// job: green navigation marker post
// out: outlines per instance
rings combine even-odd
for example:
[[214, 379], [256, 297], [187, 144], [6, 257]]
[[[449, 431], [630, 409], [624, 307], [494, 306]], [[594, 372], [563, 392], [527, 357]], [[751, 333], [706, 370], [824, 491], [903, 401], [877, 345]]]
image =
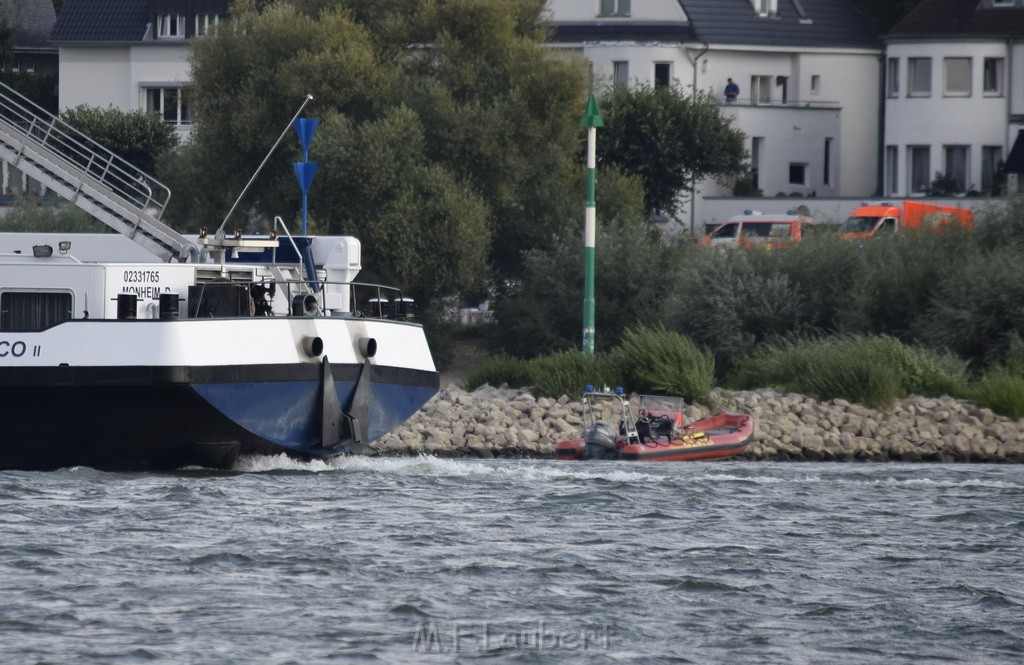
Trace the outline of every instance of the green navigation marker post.
[[587, 199], [585, 213], [584, 246], [585, 273], [584, 280], [583, 331], [582, 352], [593, 355], [595, 347], [595, 276], [596, 214], [595, 187], [596, 159], [596, 129], [605, 126], [599, 112], [595, 96], [591, 93], [588, 100], [586, 114], [581, 118], [580, 126], [588, 129], [587, 164]]

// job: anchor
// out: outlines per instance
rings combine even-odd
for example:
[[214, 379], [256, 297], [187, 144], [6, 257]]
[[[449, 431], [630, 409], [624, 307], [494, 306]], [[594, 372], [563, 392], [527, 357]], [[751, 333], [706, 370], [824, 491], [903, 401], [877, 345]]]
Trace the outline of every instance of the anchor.
[[377, 451], [365, 442], [363, 428], [369, 420], [370, 390], [374, 372], [373, 367], [368, 357], [360, 370], [349, 411], [345, 412], [339, 403], [331, 369], [327, 356], [322, 361], [321, 393], [322, 399], [321, 448], [329, 450], [345, 447], [349, 454], [362, 455], [377, 455]]

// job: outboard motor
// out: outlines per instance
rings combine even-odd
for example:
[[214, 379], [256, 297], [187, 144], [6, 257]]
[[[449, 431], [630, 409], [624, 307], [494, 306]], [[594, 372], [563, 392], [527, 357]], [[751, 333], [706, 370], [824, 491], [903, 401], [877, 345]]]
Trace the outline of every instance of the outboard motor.
[[586, 431], [584, 439], [586, 450], [586, 459], [603, 460], [614, 460], [619, 458], [619, 453], [616, 444], [616, 435], [614, 430], [605, 423], [596, 423]]

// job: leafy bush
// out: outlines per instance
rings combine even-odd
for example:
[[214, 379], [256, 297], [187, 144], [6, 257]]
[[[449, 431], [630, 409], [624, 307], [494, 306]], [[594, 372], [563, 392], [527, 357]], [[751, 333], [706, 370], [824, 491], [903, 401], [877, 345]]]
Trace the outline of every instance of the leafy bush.
[[506, 384], [511, 387], [519, 387], [532, 386], [534, 382], [532, 370], [528, 361], [502, 354], [485, 360], [466, 380], [466, 390], [471, 391], [485, 384], [497, 387]]
[[157, 159], [180, 143], [174, 126], [164, 121], [159, 114], [139, 110], [124, 112], [112, 106], [105, 108], [80, 105], [61, 112], [60, 118], [98, 143], [104, 146], [144, 172], [154, 173]]
[[[602, 191], [613, 187], [625, 197], [635, 196], [635, 207], [617, 208], [610, 204], [603, 208], [597, 231], [595, 262], [595, 322], [597, 351], [607, 351], [617, 343], [623, 329], [640, 321], [659, 322], [662, 306], [679, 263], [678, 252], [662, 243], [641, 214], [641, 197], [635, 181], [612, 172], [603, 172], [601, 183]], [[581, 339], [583, 294], [583, 247], [579, 233], [575, 232], [553, 240], [550, 250], [530, 252], [525, 259], [522, 279], [500, 285], [500, 292], [493, 309], [497, 325], [493, 327], [492, 350], [519, 356], [531, 357], [578, 345]]]
[[51, 199], [47, 197], [43, 198], [28, 195], [17, 197], [14, 204], [9, 208], [0, 225], [5, 232], [86, 233], [94, 233], [113, 232], [107, 226], [71, 204]]
[[610, 361], [622, 384], [631, 391], [679, 396], [691, 402], [710, 403], [710, 390], [714, 383], [714, 356], [705, 348], [698, 348], [691, 340], [660, 326], [653, 328], [641, 325], [624, 331], [621, 344], [610, 353]]
[[980, 368], [1000, 363], [1007, 354], [1011, 332], [1024, 330], [1024, 280], [1020, 278], [1021, 253], [1019, 249], [1005, 247], [988, 252], [965, 253], [956, 261], [951, 261], [943, 275], [938, 275], [927, 308], [917, 312], [912, 327], [915, 337], [933, 348], [946, 348]]
[[535, 358], [530, 361], [530, 372], [534, 379], [535, 392], [537, 396], [559, 397], [565, 395], [572, 397], [578, 397], [586, 385], [598, 385], [614, 383], [613, 377], [608, 360], [603, 354], [585, 354], [578, 350], [569, 350]]
[[966, 396], [981, 405], [989, 408], [998, 413], [1013, 418], [1024, 418], [1024, 377], [1019, 373], [1004, 368], [993, 371], [971, 386], [966, 391]]
[[1017, 332], [1013, 332], [1009, 335], [1007, 356], [1004, 364], [1007, 370], [1024, 377], [1024, 340]]
[[876, 407], [890, 406], [895, 399], [913, 394], [927, 395], [960, 394], [964, 391], [965, 363], [947, 354], [939, 354], [927, 349], [906, 346], [889, 336], [869, 337], [855, 335], [813, 339], [796, 338], [777, 344], [763, 346], [743, 362], [731, 384], [737, 388], [744, 389], [771, 386], [786, 391], [812, 395], [822, 400], [840, 398]]
[[716, 363], [724, 371], [729, 371], [737, 360], [760, 343], [775, 340], [801, 330], [801, 323], [798, 316], [798, 292], [787, 276], [765, 268], [767, 252], [732, 251], [728, 252], [707, 251], [704, 247], [688, 248], [681, 262], [681, 274], [665, 303], [664, 318], [666, 328], [712, 349]]

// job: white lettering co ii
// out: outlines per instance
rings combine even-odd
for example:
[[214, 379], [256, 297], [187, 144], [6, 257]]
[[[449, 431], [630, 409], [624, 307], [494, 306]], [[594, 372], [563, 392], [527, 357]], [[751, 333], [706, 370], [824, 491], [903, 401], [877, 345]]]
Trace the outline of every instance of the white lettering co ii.
[[418, 625], [413, 638], [413, 650], [419, 653], [484, 653], [497, 650], [556, 651], [573, 651], [608, 650], [610, 645], [610, 628], [607, 624], [583, 629], [565, 630], [554, 629], [542, 621], [526, 625], [498, 622], [453, 622], [446, 624], [435, 622], [423, 622]]

